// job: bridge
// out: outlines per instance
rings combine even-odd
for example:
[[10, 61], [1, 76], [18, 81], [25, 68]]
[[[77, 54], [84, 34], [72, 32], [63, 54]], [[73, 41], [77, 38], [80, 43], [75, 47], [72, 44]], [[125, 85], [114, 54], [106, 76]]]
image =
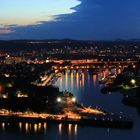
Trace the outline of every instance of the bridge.
[[55, 62], [54, 66], [53, 64], [53, 69], [58, 70], [74, 70], [83, 69], [81, 70], [86, 69], [94, 69], [99, 68], [97, 69], [103, 68], [101, 69], [112, 68], [119, 68], [121, 69], [127, 67], [129, 65], [133, 65], [134, 69], [136, 66], [137, 61], [103, 61], [87, 60], [55, 60], [52, 62]]

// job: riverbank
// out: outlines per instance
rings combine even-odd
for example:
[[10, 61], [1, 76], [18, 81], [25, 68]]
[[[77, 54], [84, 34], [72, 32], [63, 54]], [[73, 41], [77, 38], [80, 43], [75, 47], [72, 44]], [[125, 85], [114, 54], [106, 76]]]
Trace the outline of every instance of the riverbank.
[[140, 107], [140, 96], [138, 96], [139, 88], [140, 87], [126, 88], [123, 86], [109, 85], [111, 86], [107, 86], [101, 89], [101, 93], [104, 94], [113, 93], [118, 92], [122, 94], [124, 98], [123, 97], [122, 103], [124, 103], [126, 105], [136, 107]]
[[41, 118], [25, 117], [9, 116], [0, 116], [0, 123], [4, 123], [6, 125], [10, 125], [8, 124], [15, 125], [21, 123], [26, 124], [24, 123], [35, 124], [41, 123], [43, 125], [44, 123], [61, 124], [61, 123], [64, 124], [74, 124], [86, 126], [92, 126], [96, 127], [95, 126], [111, 128], [116, 128], [131, 129], [133, 126], [133, 122], [129, 120], [127, 120], [121, 119], [123, 120], [112, 119], [112, 121], [108, 119], [109, 120], [104, 120], [100, 118], [96, 117], [96, 121], [95, 119], [88, 119], [82, 118], [78, 120], [79, 119], [68, 119], [64, 118], [60, 120], [51, 118], [47, 118], [45, 119]]

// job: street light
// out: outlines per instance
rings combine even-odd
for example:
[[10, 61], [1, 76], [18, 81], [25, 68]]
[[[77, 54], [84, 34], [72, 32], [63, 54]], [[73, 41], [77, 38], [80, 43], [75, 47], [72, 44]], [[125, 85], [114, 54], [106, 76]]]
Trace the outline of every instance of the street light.
[[59, 96], [57, 99], [57, 102], [61, 102], [61, 98]]
[[130, 81], [132, 85], [135, 85], [136, 84], [136, 80], [134, 79], [133, 79]]
[[46, 63], [49, 63], [49, 60], [47, 58]]
[[72, 102], [76, 102], [76, 98], [74, 96], [72, 99]]

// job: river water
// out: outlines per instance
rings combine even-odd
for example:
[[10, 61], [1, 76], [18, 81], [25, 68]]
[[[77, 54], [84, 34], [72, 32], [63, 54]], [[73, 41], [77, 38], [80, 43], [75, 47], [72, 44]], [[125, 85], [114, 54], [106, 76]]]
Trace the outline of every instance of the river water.
[[78, 103], [83, 104], [87, 106], [97, 107], [102, 109], [110, 113], [112, 112], [118, 114], [122, 113], [126, 116], [130, 117], [134, 122], [134, 127], [131, 129], [116, 129], [90, 126], [90, 127], [86, 126], [70, 125], [72, 124], [67, 125], [59, 124], [60, 125], [51, 124], [47, 124], [43, 125], [35, 124], [32, 126], [30, 126], [30, 130], [28, 125], [26, 125], [20, 129], [21, 128], [17, 126], [10, 126], [10, 125], [6, 127], [1, 126], [0, 135], [0, 139], [3, 140], [9, 140], [13, 139], [18, 140], [18, 139], [23, 140], [87, 140], [85, 139], [92, 140], [106, 140], [104, 139], [111, 140], [125, 139], [130, 140], [139, 140], [140, 136], [140, 113], [139, 109], [134, 108], [126, 106], [121, 103], [121, 101], [123, 97], [120, 93], [113, 93], [109, 95], [104, 95], [100, 93], [101, 87], [102, 86], [98, 84], [98, 79], [102, 76], [106, 75], [108, 73], [103, 73], [95, 75], [89, 75], [87, 71], [81, 72], [71, 71], [67, 71], [64, 73], [62, 73], [62, 75], [58, 80], [55, 85], [59, 87], [61, 91], [67, 90], [73, 93], [76, 98]]

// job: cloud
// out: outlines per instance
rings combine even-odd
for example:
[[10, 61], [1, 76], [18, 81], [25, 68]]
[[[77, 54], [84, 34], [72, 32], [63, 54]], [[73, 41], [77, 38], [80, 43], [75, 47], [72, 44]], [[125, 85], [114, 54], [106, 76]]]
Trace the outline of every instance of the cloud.
[[15, 32], [14, 31], [10, 29], [0, 29], [0, 35], [3, 34], [7, 34]]
[[58, 16], [64, 14], [70, 14], [76, 12], [76, 10], [72, 8], [78, 6], [81, 2], [78, 0], [1, 0], [0, 3], [0, 10], [1, 8], [0, 17], [0, 24], [6, 25], [9, 24], [15, 24], [19, 26], [31, 25], [40, 24], [40, 21], [55, 21]]
[[60, 19], [59, 17], [65, 14], [71, 14], [75, 12], [77, 12], [76, 11], [75, 7], [81, 4], [81, 1], [77, 0], [40, 0], [23, 0], [25, 1], [17, 0], [0, 0], [0, 10], [1, 8], [0, 17], [0, 35], [5, 34], [9, 34], [15, 32], [16, 28], [21, 28], [29, 26], [36, 26], [47, 22], [60, 21]]
[[4, 25], [0, 24], [0, 35], [12, 33], [14, 32], [13, 27], [14, 29], [15, 25]]

